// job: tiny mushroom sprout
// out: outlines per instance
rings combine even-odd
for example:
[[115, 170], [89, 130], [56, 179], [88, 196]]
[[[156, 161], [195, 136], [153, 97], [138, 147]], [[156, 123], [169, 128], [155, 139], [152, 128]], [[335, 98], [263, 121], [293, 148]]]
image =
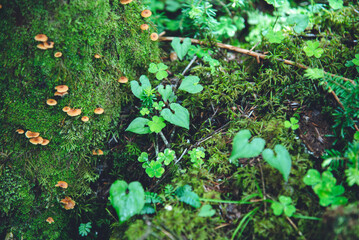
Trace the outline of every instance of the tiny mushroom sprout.
[[159, 37], [157, 33], [153, 33], [150, 35], [150, 39], [153, 41], [159, 40], [158, 39]]
[[45, 42], [49, 39], [48, 38], [45, 34], [39, 34], [35, 36], [35, 40], [38, 41]]
[[85, 122], [89, 121], [89, 117], [85, 116], [84, 116], [80, 119], [84, 122]]
[[24, 132], [25, 131], [21, 129], [17, 129], [16, 132], [19, 134], [23, 134]]
[[145, 30], [149, 29], [149, 25], [147, 24], [143, 24], [141, 25], [140, 26], [141, 30]]
[[94, 111], [94, 113], [99, 115], [103, 113], [104, 111], [104, 109], [102, 108], [96, 108]]
[[54, 96], [61, 96], [62, 97], [68, 94], [68, 92], [58, 92], [58, 91], [54, 93]]
[[49, 99], [46, 101], [47, 105], [48, 105], [52, 106], [57, 105], [57, 101], [53, 99]]
[[37, 48], [44, 50], [46, 50], [47, 49], [43, 43], [41, 43], [37, 45]]
[[54, 223], [54, 219], [51, 217], [49, 217], [45, 220], [50, 224]]
[[35, 137], [30, 139], [30, 143], [34, 144], [35, 145], [41, 144], [43, 142], [43, 138], [39, 136], [37, 137]]
[[68, 183], [64, 181], [58, 181], [58, 183], [54, 186], [56, 187], [60, 187], [65, 189], [68, 188]]
[[66, 113], [70, 116], [77, 116], [81, 114], [81, 109], [72, 109], [70, 110]]
[[120, 3], [124, 5], [127, 4], [131, 3], [133, 0], [120, 0]]
[[60, 52], [56, 52], [54, 55], [54, 57], [58, 58], [62, 56], [62, 53]]
[[40, 134], [41, 133], [28, 131], [25, 133], [25, 136], [28, 138], [34, 138], [39, 136]]
[[50, 42], [45, 41], [43, 44], [46, 48], [47, 49], [53, 48], [54, 46], [54, 42], [50, 41]]
[[143, 10], [141, 13], [141, 16], [145, 18], [149, 17], [153, 14], [152, 13], [150, 10], [146, 9], [147, 10]]
[[128, 78], [124, 76], [121, 76], [118, 81], [120, 83], [127, 83], [128, 82]]
[[71, 108], [67, 106], [65, 106], [62, 110], [65, 112], [67, 112], [71, 110]]
[[67, 87], [69, 86], [63, 85], [58, 85], [60, 86], [56, 86], [55, 89], [58, 91], [56, 92], [62, 93], [67, 92], [69, 88]]
[[46, 144], [47, 146], [50, 141], [47, 139], [43, 139], [43, 143], [42, 141], [41, 145], [45, 146]]
[[71, 198], [66, 196], [65, 198], [60, 201], [60, 202], [64, 204], [64, 207], [66, 210], [73, 209], [76, 203]]
[[98, 54], [96, 54], [95, 53], [94, 58], [98, 59], [102, 57]]

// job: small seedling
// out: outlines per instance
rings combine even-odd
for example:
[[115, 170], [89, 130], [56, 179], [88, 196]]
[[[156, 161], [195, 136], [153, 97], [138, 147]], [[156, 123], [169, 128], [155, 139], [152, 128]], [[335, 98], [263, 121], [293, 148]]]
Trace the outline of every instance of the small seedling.
[[157, 64], [153, 63], [151, 63], [148, 70], [151, 73], [155, 73], [158, 80], [161, 80], [167, 77], [168, 75], [167, 71], [165, 70], [169, 67], [162, 63]]
[[320, 43], [318, 42], [316, 42], [308, 41], [307, 44], [303, 49], [308, 57], [315, 56], [316, 58], [320, 58], [324, 51], [322, 48], [319, 48]]
[[216, 212], [212, 207], [211, 205], [206, 205], [202, 206], [202, 207], [199, 213], [198, 212], [198, 216], [203, 217], [212, 217], [215, 213]]
[[81, 223], [79, 227], [79, 235], [83, 236], [82, 237], [86, 236], [90, 233], [92, 226], [91, 227], [91, 222], [86, 222], [88, 223]]
[[280, 31], [276, 31], [275, 33], [272, 29], [270, 30], [269, 30], [265, 36], [271, 44], [272, 43], [281, 43], [285, 37], [284, 36], [282, 32]]
[[199, 167], [204, 163], [203, 158], [205, 157], [204, 148], [202, 147], [198, 147], [200, 148], [194, 148], [194, 149], [189, 151], [188, 154], [189, 152], [191, 162], [195, 165], [193, 166]]
[[298, 121], [299, 123], [299, 120], [293, 117], [291, 117], [289, 122], [288, 120], [287, 122], [287, 119], [284, 123], [285, 128], [292, 128], [290, 129], [295, 130], [299, 128]]
[[274, 148], [275, 153], [276, 151], [276, 156], [274, 156], [273, 150], [269, 149], [265, 149], [262, 154], [264, 160], [270, 165], [282, 173], [284, 180], [287, 181], [291, 170], [291, 157], [289, 153], [285, 147], [280, 144], [277, 144]]
[[275, 201], [272, 203], [271, 208], [272, 208], [275, 215], [278, 216], [282, 215], [283, 211], [287, 217], [291, 217], [296, 211], [296, 209], [294, 205], [292, 205], [292, 199], [289, 197], [283, 196], [279, 196], [279, 202]]

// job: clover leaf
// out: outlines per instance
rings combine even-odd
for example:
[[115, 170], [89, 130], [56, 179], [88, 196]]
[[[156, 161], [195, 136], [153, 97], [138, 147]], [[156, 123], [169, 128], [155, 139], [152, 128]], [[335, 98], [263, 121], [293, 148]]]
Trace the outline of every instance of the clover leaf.
[[320, 43], [318, 42], [316, 42], [308, 41], [307, 44], [303, 49], [308, 57], [310, 57], [314, 55], [316, 58], [320, 58], [322, 54], [325, 51], [321, 48], [319, 48]]
[[138, 158], [139, 163], [140, 162], [144, 162], [148, 161], [148, 153], [146, 152], [142, 152], [140, 156]]
[[281, 172], [286, 182], [287, 180], [291, 170], [291, 157], [289, 153], [285, 147], [279, 144], [277, 144], [274, 149], [277, 155], [275, 157], [273, 150], [269, 149], [265, 149], [262, 154], [264, 160], [270, 165]]
[[176, 37], [172, 40], [171, 45], [175, 51], [179, 59], [182, 60], [187, 53], [191, 45], [191, 41], [190, 38], [186, 38], [184, 39], [182, 44], [180, 43], [180, 39], [177, 37]]
[[162, 154], [162, 152], [158, 154], [157, 161], [161, 163], [162, 163], [163, 161], [166, 166], [168, 165], [174, 160], [175, 156], [175, 152], [173, 150], [169, 149], [165, 149], [165, 150]]
[[167, 71], [165, 70], [169, 67], [162, 63], [157, 64], [153, 63], [150, 63], [150, 65], [148, 71], [152, 73], [156, 73], [156, 77], [158, 80], [162, 80], [162, 79], [167, 77], [168, 75]]
[[182, 82], [179, 88], [181, 90], [186, 91], [193, 94], [196, 93], [200, 92], [203, 90], [203, 86], [200, 84], [199, 83], [200, 80], [199, 77], [195, 76], [186, 76], [182, 81]]
[[158, 101], [160, 102], [155, 102], [154, 101], [153, 106], [156, 110], [160, 110], [158, 111], [162, 110], [162, 109], [165, 105], [163, 101]]
[[145, 107], [141, 109], [140, 113], [143, 117], [144, 116], [150, 113], [150, 112], [148, 108]]
[[202, 147], [198, 147], [200, 148], [194, 148], [194, 149], [189, 151], [188, 154], [189, 152], [191, 162], [193, 162], [195, 166], [199, 166], [203, 164], [204, 163], [203, 158], [205, 157], [204, 148]]
[[352, 60], [352, 64], [353, 63], [358, 66], [359, 66], [359, 54], [356, 54], [354, 59]]
[[293, 117], [292, 118], [291, 116], [290, 121], [285, 121], [284, 124], [285, 128], [292, 128], [292, 130], [295, 130], [299, 128], [299, 125], [297, 124], [299, 121], [299, 120]]
[[234, 162], [239, 158], [249, 158], [258, 156], [263, 150], [265, 144], [265, 140], [261, 138], [253, 138], [252, 142], [250, 143], [248, 142], [249, 138], [250, 140], [251, 134], [249, 130], [240, 130], [236, 135], [233, 140], [233, 147], [231, 155], [229, 159], [231, 163], [237, 164], [237, 162]]
[[164, 119], [163, 117], [153, 116], [152, 119], [152, 121], [150, 121], [146, 124], [150, 127], [150, 131], [153, 132], [157, 133], [161, 132], [161, 130], [167, 125], [164, 123]]
[[165, 171], [165, 169], [163, 168], [161, 163], [157, 161], [154, 161], [152, 160], [149, 165], [145, 170], [149, 177], [151, 178], [155, 176], [156, 178], [160, 178]]
[[203, 217], [210, 217], [214, 215], [216, 211], [213, 209], [211, 205], [203, 205], [199, 213], [198, 212], [198, 216]]
[[223, 16], [219, 18], [219, 23], [216, 27], [215, 30], [215, 34], [222, 35], [226, 37], [232, 37], [234, 36], [236, 31], [237, 31], [237, 26], [232, 23], [232, 18]]
[[285, 38], [282, 32], [280, 31], [276, 31], [275, 33], [272, 29], [270, 30], [269, 30], [267, 34], [265, 36], [271, 44], [272, 43], [281, 43], [284, 38]]
[[277, 216], [281, 215], [284, 211], [284, 213], [286, 216], [291, 217], [296, 211], [296, 210], [295, 206], [290, 203], [292, 203], [292, 199], [289, 197], [283, 196], [279, 196], [279, 202], [276, 202], [276, 201], [272, 203], [271, 208], [272, 208], [275, 215]]
[[[167, 121], [173, 124], [184, 128], [189, 129], [189, 113], [187, 109], [183, 107], [179, 104], [175, 103], [171, 103], [170, 105], [171, 111], [170, 109], [166, 108], [161, 111], [161, 116]], [[172, 113], [171, 109], [172, 111], [173, 109], [174, 113]]]

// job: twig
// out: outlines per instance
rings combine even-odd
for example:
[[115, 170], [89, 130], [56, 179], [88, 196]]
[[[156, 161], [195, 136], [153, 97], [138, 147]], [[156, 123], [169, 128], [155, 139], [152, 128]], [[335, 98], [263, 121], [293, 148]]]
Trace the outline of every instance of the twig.
[[303, 237], [304, 240], [306, 240], [306, 239], [302, 233], [297, 227], [291, 219], [287, 216], [286, 217], [286, 218], [288, 221], [298, 233], [301, 237]]
[[261, 174], [261, 178], [263, 190], [264, 207], [264, 213], [266, 214], [267, 205], [265, 199], [266, 201], [266, 197], [265, 186], [263, 172], [262, 167], [260, 161], [259, 164]]
[[161, 130], [159, 133], [161, 137], [167, 148], [171, 148], [170, 144], [169, 143], [166, 138], [162, 132]]

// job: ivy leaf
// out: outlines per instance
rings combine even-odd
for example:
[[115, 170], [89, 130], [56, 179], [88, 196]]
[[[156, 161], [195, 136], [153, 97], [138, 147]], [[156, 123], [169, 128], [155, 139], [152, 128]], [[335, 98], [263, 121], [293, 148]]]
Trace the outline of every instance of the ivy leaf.
[[150, 127], [150, 131], [153, 132], [157, 133], [161, 132], [161, 130], [167, 125], [164, 123], [164, 119], [162, 117], [154, 116], [152, 117], [152, 121], [150, 121], [146, 124]]
[[239, 158], [249, 158], [258, 156], [263, 150], [265, 145], [265, 140], [261, 138], [254, 138], [250, 144], [248, 141], [251, 136], [251, 134], [249, 130], [240, 130], [236, 135], [233, 140], [233, 147], [231, 155], [229, 159], [230, 162], [233, 163]]
[[291, 157], [289, 153], [283, 145], [277, 144], [274, 149], [277, 155], [278, 156], [274, 156], [273, 150], [269, 149], [265, 149], [262, 154], [263, 158], [267, 162], [273, 167], [281, 172], [286, 182], [288, 179], [288, 177], [290, 173], [291, 167]]
[[325, 51], [321, 48], [319, 48], [319, 42], [316, 42], [308, 41], [307, 44], [303, 49], [308, 57], [310, 57], [314, 55], [316, 58], [320, 58], [322, 54]]
[[175, 51], [179, 59], [182, 60], [187, 53], [191, 45], [191, 40], [188, 38], [186, 38], [184, 39], [182, 44], [180, 43], [180, 39], [177, 37], [176, 37], [172, 40], [171, 45]]
[[176, 113], [172, 113], [170, 109], [166, 108], [161, 111], [161, 116], [167, 121], [173, 124], [184, 128], [189, 129], [189, 113], [187, 109], [183, 107], [179, 104], [175, 103], [171, 103], [170, 106], [170, 108]]
[[125, 131], [128, 131], [133, 132], [139, 134], [146, 134], [151, 133], [151, 131], [149, 127], [145, 127], [145, 125], [151, 120], [145, 119], [147, 118], [137, 117], [139, 118], [134, 119], [130, 124]]
[[119, 222], [124, 222], [136, 214], [140, 213], [145, 203], [145, 193], [141, 183], [137, 182], [132, 182], [128, 184], [124, 181], [117, 180], [111, 185], [110, 192], [110, 197], [109, 197], [111, 204], [114, 208], [119, 218]]
[[339, 9], [343, 8], [343, 0], [327, 0], [329, 1], [329, 5], [334, 9], [336, 10]]
[[214, 215], [216, 211], [213, 209], [211, 205], [204, 205], [201, 209], [198, 215], [198, 216], [203, 217], [210, 217]]
[[154, 161], [152, 160], [149, 165], [147, 169], [145, 170], [149, 177], [151, 178], [155, 176], [156, 178], [160, 178], [165, 171], [165, 170], [160, 162]]
[[309, 23], [309, 19], [307, 15], [301, 14], [297, 14], [290, 16], [287, 20], [288, 24], [293, 25], [294, 25], [294, 30], [296, 33], [300, 33], [303, 32], [308, 25]]
[[165, 89], [163, 85], [161, 85], [158, 87], [158, 91], [161, 95], [164, 102], [168, 102], [167, 101], [170, 97], [172, 93], [172, 87], [170, 85], [166, 85]]
[[280, 31], [278, 31], [274, 32], [271, 28], [265, 36], [271, 44], [272, 43], [281, 43], [284, 38], [285, 38], [282, 32]]
[[188, 76], [184, 78], [179, 88], [181, 90], [186, 91], [193, 94], [196, 93], [200, 92], [203, 90], [203, 86], [200, 84], [199, 83], [200, 80], [199, 77], [195, 76]]
[[323, 69], [315, 68], [309, 68], [305, 70], [305, 72], [304, 76], [311, 79], [320, 79], [324, 77], [324, 71]]
[[138, 82], [134, 80], [130, 82], [131, 86], [131, 90], [134, 95], [138, 98], [141, 99], [143, 92], [145, 88], [150, 87], [151, 89], [151, 85], [149, 80], [146, 75], [141, 75], [140, 79], [139, 80], [141, 84], [141, 87]]

